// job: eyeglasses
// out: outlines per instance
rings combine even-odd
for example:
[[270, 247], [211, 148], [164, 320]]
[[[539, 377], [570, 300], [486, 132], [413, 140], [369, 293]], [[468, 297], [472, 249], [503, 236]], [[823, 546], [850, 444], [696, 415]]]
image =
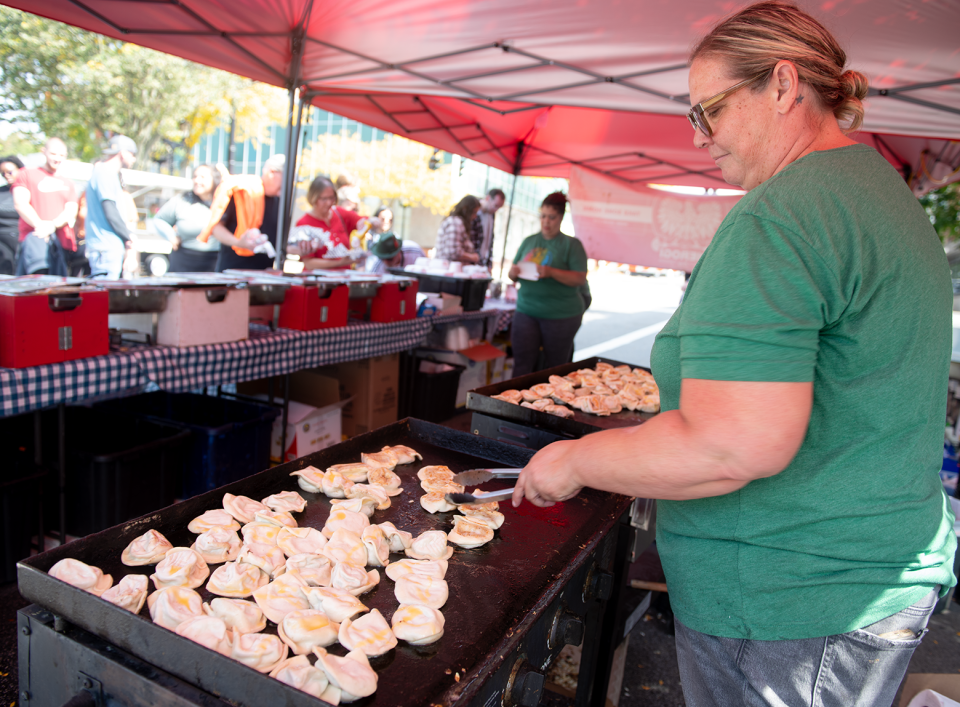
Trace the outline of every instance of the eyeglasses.
[[11, 176], [16, 174], [18, 170], [12, 169], [10, 170], [0, 170], [0, 175], [5, 176]]
[[687, 117], [694, 130], [699, 130], [707, 136], [712, 137], [713, 132], [705, 116], [705, 111], [739, 90], [756, 82], [770, 73], [770, 70], [764, 70], [763, 72], [753, 77], [743, 81], [721, 92], [694, 106], [691, 111], [687, 113]]

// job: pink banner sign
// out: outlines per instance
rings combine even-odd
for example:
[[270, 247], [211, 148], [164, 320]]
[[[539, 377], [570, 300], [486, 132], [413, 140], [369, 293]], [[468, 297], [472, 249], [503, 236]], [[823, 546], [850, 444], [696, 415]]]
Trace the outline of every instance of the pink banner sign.
[[713, 237], [724, 218], [741, 196], [693, 196], [662, 191], [643, 185], [633, 186], [579, 167], [572, 167], [570, 175], [570, 195], [572, 216], [576, 235], [583, 243], [590, 258], [635, 265], [691, 271]]

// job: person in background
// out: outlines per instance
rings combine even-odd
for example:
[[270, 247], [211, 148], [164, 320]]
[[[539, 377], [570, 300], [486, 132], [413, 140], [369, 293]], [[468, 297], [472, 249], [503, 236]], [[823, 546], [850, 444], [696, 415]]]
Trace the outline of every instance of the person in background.
[[470, 264], [476, 264], [479, 259], [470, 236], [473, 222], [480, 208], [480, 200], [470, 194], [460, 200], [450, 213], [441, 223], [438, 231], [436, 247], [436, 258]]
[[273, 245], [276, 241], [285, 156], [276, 153], [264, 162], [260, 175], [231, 175], [222, 181], [215, 191], [210, 207], [209, 221], [196, 238], [201, 243], [207, 243], [211, 236], [220, 243], [216, 267], [217, 273], [229, 269], [244, 269], [263, 270], [272, 268], [274, 264]]
[[12, 185], [23, 164], [17, 156], [8, 156], [0, 159], [0, 174], [3, 178], [0, 182], [0, 240], [6, 247], [11, 257], [4, 255], [0, 263], [0, 274], [7, 275], [13, 275], [15, 268], [15, 259], [19, 241], [19, 214], [14, 205], [12, 189]]
[[367, 261], [367, 271], [379, 274], [386, 273], [388, 268], [404, 267], [416, 262], [417, 258], [426, 257], [423, 249], [413, 241], [407, 240], [400, 241], [393, 233], [385, 233], [371, 246], [371, 256]]
[[682, 303], [657, 337], [650, 357], [663, 412], [641, 425], [551, 444], [537, 453], [519, 477], [514, 496], [543, 507], [575, 497], [582, 487], [657, 500], [657, 544], [675, 617], [677, 657], [687, 707], [744, 706], [886, 707], [891, 704], [938, 599], [954, 584], [955, 520], [940, 479], [951, 350], [952, 289], [946, 256], [929, 219], [901, 175], [875, 150], [848, 137], [863, 123], [866, 76], [845, 68], [846, 54], [828, 30], [809, 14], [785, 2], [762, 2], [742, 9], [717, 25], [691, 52], [689, 95], [694, 146], [707, 151], [727, 182], [747, 191], [725, 218], [692, 273]]
[[57, 176], [57, 171], [66, 158], [67, 150], [65, 143], [59, 138], [50, 138], [42, 150], [46, 163], [38, 168], [20, 169], [12, 185], [14, 205], [19, 215], [19, 230], [20, 248], [17, 261], [16, 274], [46, 274], [64, 276], [68, 273], [63, 249], [76, 250], [76, 240], [73, 228], [78, 212], [78, 198], [72, 180]]
[[103, 159], [94, 165], [93, 172], [85, 192], [86, 213], [85, 224], [85, 253], [91, 269], [91, 278], [119, 279], [129, 259], [136, 258], [127, 224], [121, 212], [120, 206], [124, 200], [120, 169], [133, 167], [136, 159], [137, 146], [130, 137], [115, 134], [109, 141], [102, 153]]
[[303, 215], [297, 222], [291, 234], [287, 248], [287, 253], [299, 255], [304, 264], [304, 270], [323, 269], [349, 269], [355, 260], [348, 255], [351, 249], [350, 234], [368, 224], [377, 228], [382, 227], [382, 221], [376, 217], [368, 219], [360, 216], [355, 212], [339, 207], [334, 183], [326, 176], [319, 176], [312, 181], [307, 192], [307, 200], [311, 207], [311, 211]]
[[193, 171], [193, 191], [175, 197], [164, 204], [154, 217], [153, 224], [155, 230], [171, 242], [173, 250], [169, 258], [171, 272], [215, 272], [220, 245], [217, 241], [202, 243], [196, 239], [210, 221], [210, 206], [215, 192], [221, 181], [220, 172], [210, 165], [202, 164]]
[[[579, 239], [561, 233], [560, 228], [568, 198], [562, 193], [556, 192], [547, 196], [542, 202], [540, 211], [541, 231], [524, 239], [517, 252], [508, 275], [515, 283], [521, 277], [520, 262], [535, 264], [539, 280], [524, 279], [519, 288], [516, 313], [513, 320], [511, 337], [515, 360], [514, 375], [520, 376], [545, 368], [551, 368], [570, 361], [575, 336], [580, 327], [585, 304], [581, 289], [586, 283], [587, 255]], [[543, 350], [543, 366], [537, 367], [541, 346]]]
[[392, 229], [394, 217], [392, 209], [388, 206], [383, 205], [379, 207], [374, 214], [375, 218], [379, 219], [382, 224], [378, 227], [371, 227], [370, 234], [376, 238], [383, 234], [392, 233]]
[[481, 200], [480, 210], [471, 224], [471, 238], [479, 258], [478, 264], [490, 269], [492, 260], [492, 249], [494, 237], [494, 228], [495, 214], [505, 204], [505, 194], [501, 189], [495, 188], [488, 191], [487, 195]]
[[336, 192], [337, 200], [337, 204], [340, 210], [358, 213], [360, 199], [359, 192], [359, 187], [351, 185], [347, 185], [339, 188]]

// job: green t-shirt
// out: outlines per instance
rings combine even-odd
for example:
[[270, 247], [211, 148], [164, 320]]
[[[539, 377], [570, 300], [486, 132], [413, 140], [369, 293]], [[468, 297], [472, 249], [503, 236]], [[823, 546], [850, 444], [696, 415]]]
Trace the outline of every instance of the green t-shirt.
[[765, 640], [809, 638], [836, 634], [867, 626], [918, 601], [936, 585], [953, 585], [954, 521], [939, 478], [951, 343], [952, 288], [945, 254], [925, 214], [899, 175], [873, 148], [857, 145], [806, 155], [746, 195], [728, 215], [691, 275], [683, 302], [657, 338], [652, 354], [653, 372], [660, 386], [662, 410], [678, 409], [682, 378], [736, 381], [813, 382], [814, 399], [808, 430], [796, 458], [780, 473], [723, 496], [687, 501], [661, 501], [658, 506], [657, 539], [675, 613], [686, 626], [716, 636]]
[[[578, 288], [565, 285], [552, 277], [535, 281], [521, 280], [519, 284], [517, 311], [532, 317], [547, 319], [557, 319], [581, 316], [584, 311], [584, 301]], [[551, 240], [545, 239], [540, 232], [523, 240], [514, 259], [514, 265], [523, 261], [581, 273], [587, 271], [587, 256], [581, 242], [577, 239], [561, 233]]]

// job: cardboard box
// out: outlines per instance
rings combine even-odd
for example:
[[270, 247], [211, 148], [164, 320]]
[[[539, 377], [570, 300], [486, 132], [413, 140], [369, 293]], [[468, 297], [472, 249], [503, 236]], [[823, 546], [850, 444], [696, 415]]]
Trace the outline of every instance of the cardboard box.
[[[338, 380], [320, 375], [312, 371], [300, 371], [290, 375], [290, 399], [288, 410], [286, 442], [287, 447], [282, 462], [290, 461], [326, 448], [342, 441], [342, 410], [351, 400], [341, 398]], [[266, 379], [237, 384], [239, 393], [267, 400], [269, 383]], [[275, 419], [271, 437], [271, 461], [281, 462], [282, 416]], [[282, 379], [277, 379], [274, 389], [274, 396], [281, 390]], [[282, 398], [274, 397], [275, 402], [282, 403]]]
[[916, 673], [907, 675], [901, 695], [900, 707], [907, 707], [912, 699], [921, 692], [928, 689], [956, 702], [960, 702], [960, 675], [954, 674], [929, 674]]
[[342, 413], [342, 427], [344, 436], [351, 437], [397, 421], [399, 392], [399, 353], [362, 360], [342, 363], [315, 369], [314, 372], [338, 380], [341, 398], [352, 398], [351, 402], [344, 406]]
[[495, 361], [506, 357], [506, 352], [486, 342], [458, 351], [453, 351], [441, 349], [418, 349], [417, 355], [422, 358], [432, 359], [441, 362], [457, 364], [466, 367], [461, 375], [457, 393], [457, 407], [465, 406], [467, 392], [487, 385], [490, 369], [495, 365]]

